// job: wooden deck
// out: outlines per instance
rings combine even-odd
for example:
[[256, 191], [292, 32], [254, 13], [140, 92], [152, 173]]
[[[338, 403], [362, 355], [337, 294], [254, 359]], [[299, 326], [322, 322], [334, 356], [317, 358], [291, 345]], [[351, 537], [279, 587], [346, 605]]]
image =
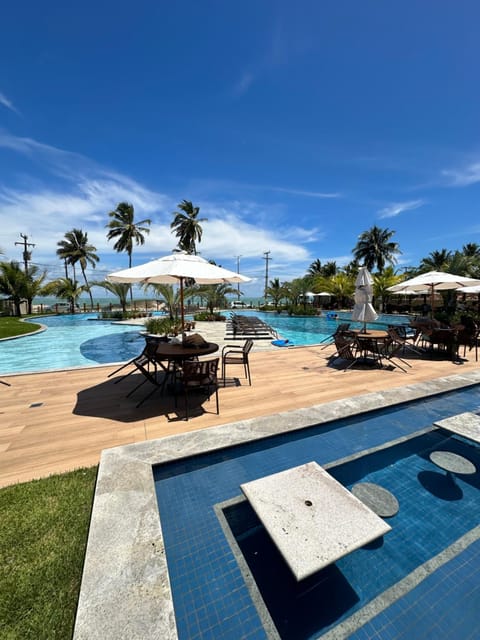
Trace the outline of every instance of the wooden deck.
[[215, 399], [196, 406], [193, 394], [189, 422], [183, 420], [183, 397], [178, 397], [178, 412], [171, 396], [157, 392], [137, 410], [136, 404], [149, 390], [149, 382], [130, 398], [125, 396], [140, 380], [138, 373], [117, 384], [113, 383], [119, 376], [108, 379], [107, 374], [114, 370], [113, 366], [5, 377], [12, 387], [0, 386], [1, 407], [0, 446], [0, 487], [56, 473], [97, 464], [103, 449], [184, 432], [319, 404], [329, 401], [470, 371], [478, 367], [473, 352], [467, 353], [467, 358], [457, 365], [446, 359], [412, 359], [413, 368], [406, 373], [398, 369], [391, 370], [362, 367], [345, 371], [328, 365], [327, 358], [334, 348], [312, 347], [253, 352], [251, 356], [252, 386], [248, 386], [239, 367], [231, 368], [228, 379], [226, 388], [220, 387], [220, 415], [215, 415]]

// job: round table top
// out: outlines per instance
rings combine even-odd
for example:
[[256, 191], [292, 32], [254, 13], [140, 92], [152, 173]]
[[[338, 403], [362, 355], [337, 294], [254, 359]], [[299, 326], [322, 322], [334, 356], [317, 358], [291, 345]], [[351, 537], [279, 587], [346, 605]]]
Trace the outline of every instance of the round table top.
[[192, 345], [185, 346], [181, 344], [167, 343], [160, 342], [156, 349], [156, 354], [159, 358], [172, 359], [185, 359], [194, 356], [207, 355], [213, 353], [218, 350], [219, 347], [217, 343], [209, 342], [201, 346], [190, 346]]
[[352, 487], [351, 492], [356, 497], [380, 517], [391, 517], [397, 514], [399, 510], [399, 504], [397, 499], [391, 492], [379, 485], [374, 483], [365, 482], [363, 483], [358, 483]]
[[451, 473], [464, 474], [471, 474], [475, 473], [476, 469], [475, 465], [469, 460], [455, 453], [448, 451], [433, 451], [429, 456], [431, 461], [439, 467]]
[[384, 330], [373, 330], [367, 329], [366, 333], [361, 330], [354, 330], [356, 329], [352, 330], [357, 336], [357, 337], [361, 339], [362, 337], [367, 338], [384, 338], [388, 336], [388, 332]]

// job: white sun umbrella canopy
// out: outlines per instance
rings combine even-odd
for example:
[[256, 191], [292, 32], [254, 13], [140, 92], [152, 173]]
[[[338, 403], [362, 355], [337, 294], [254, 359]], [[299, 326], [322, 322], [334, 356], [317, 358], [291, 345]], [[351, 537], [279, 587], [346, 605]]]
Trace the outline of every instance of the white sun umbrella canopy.
[[366, 323], [371, 322], [377, 319], [378, 315], [371, 303], [373, 295], [373, 279], [366, 267], [361, 267], [357, 276], [355, 284], [355, 304], [351, 316], [351, 320], [363, 322], [364, 326], [362, 332], [366, 332]]
[[184, 327], [183, 285], [185, 279], [192, 279], [198, 284], [238, 283], [247, 282], [251, 279], [238, 273], [213, 265], [200, 256], [178, 252], [131, 268], [111, 273], [107, 276], [107, 280], [113, 282], [152, 284], [180, 284], [180, 296], [182, 331]]
[[462, 287], [457, 290], [458, 292], [465, 293], [480, 294], [480, 285], [476, 286], [474, 286]]
[[444, 272], [431, 271], [409, 279], [387, 289], [392, 292], [401, 293], [405, 290], [415, 290], [421, 292], [428, 288], [431, 298], [431, 302], [432, 314], [434, 307], [434, 296], [435, 292], [445, 290], [460, 289], [464, 287], [480, 285], [480, 280], [470, 278], [465, 276], [461, 276]]

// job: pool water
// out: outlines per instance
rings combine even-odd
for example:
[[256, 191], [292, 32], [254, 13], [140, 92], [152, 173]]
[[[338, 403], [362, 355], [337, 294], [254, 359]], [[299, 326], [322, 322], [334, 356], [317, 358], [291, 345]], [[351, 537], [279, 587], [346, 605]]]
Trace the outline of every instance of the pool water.
[[[430, 429], [433, 421], [466, 411], [480, 411], [480, 388], [474, 387], [364, 414], [155, 467], [154, 476], [177, 624], [180, 640], [195, 638], [267, 638], [265, 619], [270, 615], [281, 638], [300, 640], [312, 639], [343, 623], [349, 624], [353, 617], [376, 598], [412, 579], [416, 569], [427, 562], [436, 562], [439, 555], [447, 553], [453, 543], [477, 527], [480, 504], [480, 448]], [[346, 556], [307, 584], [295, 584], [270, 540], [243, 501], [240, 484], [312, 461], [318, 462], [348, 488], [360, 481], [377, 483], [394, 493], [401, 507], [397, 515], [387, 520], [393, 529], [379, 541]], [[407, 587], [405, 599], [414, 588], [418, 602], [425, 598], [425, 624], [436, 625], [436, 613], [430, 607], [431, 590], [435, 590], [444, 616], [452, 614], [455, 626], [441, 637], [465, 637], [462, 630], [469, 629], [469, 637], [478, 637], [480, 627], [472, 601], [471, 572], [465, 562], [453, 569], [459, 551], [440, 570], [427, 572], [418, 583]], [[476, 464], [477, 474], [458, 477], [457, 488], [447, 483], [445, 474], [429, 460], [428, 453], [437, 448], [458, 452]], [[399, 594], [391, 600], [387, 597], [371, 617], [385, 615], [387, 627], [393, 617], [411, 616]], [[465, 608], [451, 612], [447, 605], [457, 587], [454, 571], [464, 589]], [[342, 637], [366, 638], [365, 628], [359, 623]], [[412, 620], [411, 638], [430, 637], [416, 634], [417, 620]], [[245, 564], [256, 581], [255, 589], [245, 572]], [[386, 631], [382, 637], [396, 638], [402, 635]], [[396, 608], [395, 616], [386, 613], [386, 607]], [[255, 602], [254, 590], [260, 591], [261, 599]], [[427, 587], [426, 574], [435, 584]], [[229, 539], [228, 526], [236, 540]], [[386, 444], [396, 441], [395, 446], [385, 448]], [[228, 524], [223, 527], [221, 513]], [[240, 561], [235, 548], [241, 549]]]
[[[313, 344], [318, 344], [328, 339], [334, 333], [340, 322], [350, 322], [351, 329], [358, 329], [363, 328], [363, 322], [351, 322], [349, 312], [336, 312], [337, 319], [331, 318], [329, 312], [322, 312], [322, 316], [307, 316], [301, 317], [269, 312], [268, 313], [253, 311], [236, 311], [236, 315], [255, 315], [272, 327], [285, 339], [297, 346]], [[379, 315], [376, 322], [366, 324], [369, 329], [386, 329], [389, 324], [409, 324], [410, 317], [401, 315]]]
[[0, 374], [43, 371], [73, 367], [82, 367], [128, 360], [139, 354], [144, 347], [145, 341], [139, 333], [140, 329], [129, 325], [115, 325], [105, 321], [96, 321], [97, 314], [75, 314], [73, 315], [51, 316], [41, 317], [31, 321], [43, 324], [49, 328], [45, 331], [12, 340], [4, 340], [0, 342]]
[[[36, 334], [15, 339], [0, 341], [0, 374], [33, 372], [78, 367], [82, 367], [126, 361], [138, 355], [144, 347], [144, 340], [140, 333], [141, 327], [113, 324], [109, 321], [98, 321], [96, 313], [50, 316], [43, 316], [30, 320], [47, 326], [47, 330]], [[243, 315], [256, 315], [276, 329], [283, 337], [296, 345], [316, 344], [328, 338], [336, 329], [339, 322], [322, 317], [291, 317], [284, 315], [256, 312], [242, 312]], [[385, 322], [406, 322], [406, 316], [390, 316]], [[387, 325], [375, 323], [372, 327], [384, 327]], [[352, 323], [353, 327], [362, 325], [359, 323]]]

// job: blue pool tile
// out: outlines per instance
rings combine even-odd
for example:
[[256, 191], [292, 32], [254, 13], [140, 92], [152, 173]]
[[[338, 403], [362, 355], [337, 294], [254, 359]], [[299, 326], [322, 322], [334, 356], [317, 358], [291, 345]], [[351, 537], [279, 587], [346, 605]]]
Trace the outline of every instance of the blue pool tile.
[[[243, 482], [314, 460], [322, 465], [423, 429], [437, 419], [480, 407], [480, 391], [475, 388], [346, 419], [296, 432], [162, 466], [155, 469], [156, 486], [180, 640], [199, 638], [265, 638], [260, 618], [237, 562], [212, 507], [240, 494], [239, 485]], [[389, 477], [388, 468], [369, 469], [369, 459], [329, 470], [348, 486], [357, 481], [376, 481], [393, 490], [400, 504], [400, 514], [389, 521], [393, 528], [379, 548], [360, 550], [338, 562], [337, 566], [359, 597], [360, 602], [342, 617], [348, 617], [355, 610], [434, 554], [433, 548], [443, 549], [476, 524], [474, 517], [480, 507], [478, 478], [459, 479], [462, 500], [446, 500], [444, 494], [432, 495], [432, 487], [441, 486], [442, 474], [427, 458], [432, 446], [444, 443], [465, 450], [466, 444], [447, 439], [436, 432], [424, 438], [424, 451], [406, 452], [403, 459], [393, 461], [396, 476]], [[416, 587], [352, 634], [351, 638], [423, 638], [435, 628], [441, 638], [447, 638], [451, 628], [455, 628], [462, 638], [478, 628], [475, 614], [480, 610], [479, 593], [475, 580], [479, 551], [468, 561], [459, 558], [473, 554], [471, 547], [435, 571]], [[480, 468], [478, 448], [471, 453]]]

